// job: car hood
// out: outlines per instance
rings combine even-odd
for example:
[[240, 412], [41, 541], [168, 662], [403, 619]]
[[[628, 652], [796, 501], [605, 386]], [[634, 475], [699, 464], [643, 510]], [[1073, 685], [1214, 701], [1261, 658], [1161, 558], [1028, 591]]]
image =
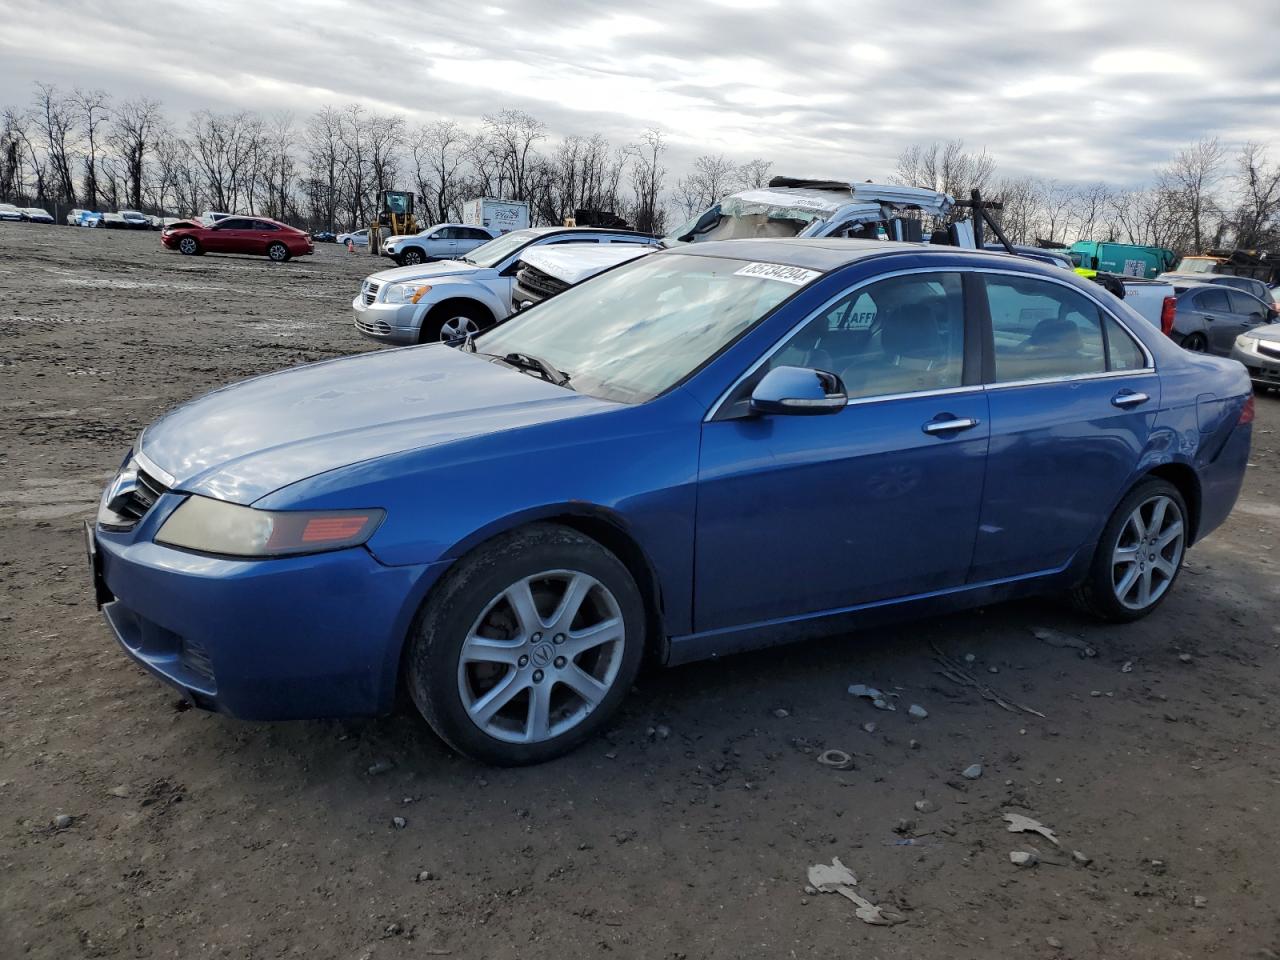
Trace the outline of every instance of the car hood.
[[475, 355], [436, 344], [358, 355], [282, 371], [228, 386], [173, 410], [144, 430], [138, 447], [146, 459], [171, 475], [175, 489], [247, 504], [285, 486], [334, 469], [388, 455], [614, 408], [616, 404], [579, 394]]
[[1247, 331], [1246, 336], [1264, 340], [1271, 342], [1280, 342], [1280, 322], [1277, 322], [1255, 327]]
[[521, 261], [544, 273], [573, 285], [617, 265], [657, 251], [658, 247], [639, 244], [615, 243], [611, 244], [566, 244], [533, 247], [521, 256]]
[[457, 260], [444, 260], [426, 264], [387, 269], [372, 275], [367, 279], [383, 285], [398, 282], [404, 282], [437, 278], [467, 274], [479, 276], [495, 273], [491, 268], [484, 268]]

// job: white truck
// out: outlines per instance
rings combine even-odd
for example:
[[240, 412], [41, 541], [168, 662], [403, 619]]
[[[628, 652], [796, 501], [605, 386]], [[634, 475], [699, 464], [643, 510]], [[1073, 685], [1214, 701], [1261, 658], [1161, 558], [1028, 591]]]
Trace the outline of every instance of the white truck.
[[530, 204], [525, 201], [513, 201], [484, 197], [464, 202], [462, 216], [462, 224], [470, 226], [485, 227], [501, 235], [516, 230], [527, 229], [530, 225]]

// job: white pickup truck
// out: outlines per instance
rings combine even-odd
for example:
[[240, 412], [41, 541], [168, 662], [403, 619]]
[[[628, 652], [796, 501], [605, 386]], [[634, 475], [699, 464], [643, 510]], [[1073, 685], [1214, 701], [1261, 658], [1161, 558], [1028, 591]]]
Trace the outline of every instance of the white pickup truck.
[[1092, 278], [1124, 302], [1127, 306], [1168, 336], [1173, 327], [1177, 304], [1174, 286], [1165, 280], [1136, 278], [1124, 275], [1098, 273]]

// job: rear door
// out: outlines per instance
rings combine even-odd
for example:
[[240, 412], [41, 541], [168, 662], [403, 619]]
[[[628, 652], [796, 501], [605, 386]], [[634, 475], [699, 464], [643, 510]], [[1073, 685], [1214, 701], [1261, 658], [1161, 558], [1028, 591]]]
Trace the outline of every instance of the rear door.
[[1202, 317], [1209, 351], [1213, 353], [1224, 354], [1229, 352], [1234, 341], [1243, 326], [1243, 320], [1234, 314], [1230, 302], [1228, 288], [1215, 284], [1211, 288], [1199, 291], [1195, 299], [1195, 307]]
[[986, 309], [988, 326], [984, 374], [990, 406], [991, 442], [971, 580], [978, 583], [1061, 569], [1094, 540], [1142, 456], [1159, 404], [1160, 385], [1149, 353], [1116, 317], [1072, 285], [1039, 277], [983, 272], [980, 305]]
[[274, 240], [281, 239], [279, 235], [279, 228], [269, 221], [255, 220], [252, 223], [253, 252], [264, 254], [269, 244]]

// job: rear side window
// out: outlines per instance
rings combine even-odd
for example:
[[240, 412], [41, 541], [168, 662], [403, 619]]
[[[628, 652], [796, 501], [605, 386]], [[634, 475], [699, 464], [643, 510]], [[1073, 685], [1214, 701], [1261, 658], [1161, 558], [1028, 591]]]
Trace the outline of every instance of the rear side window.
[[1230, 312], [1229, 304], [1226, 290], [1214, 288], [1201, 291], [1197, 296], [1195, 305], [1199, 310], [1208, 311]]
[[476, 240], [486, 242], [493, 238], [488, 233], [474, 228], [464, 228], [462, 232], [465, 234], [465, 239], [472, 240]]
[[1082, 294], [1067, 287], [1034, 278], [988, 275], [984, 281], [992, 325], [995, 368], [994, 382], [1003, 383], [1084, 375], [1106, 372], [1106, 352], [1100, 312], [1096, 304]]
[[254, 229], [261, 231], [277, 231], [279, 228], [273, 223], [266, 221], [254, 221]]
[[1106, 335], [1110, 370], [1117, 371], [1139, 370], [1146, 366], [1146, 359], [1140, 347], [1116, 320], [1104, 313], [1104, 324]]

